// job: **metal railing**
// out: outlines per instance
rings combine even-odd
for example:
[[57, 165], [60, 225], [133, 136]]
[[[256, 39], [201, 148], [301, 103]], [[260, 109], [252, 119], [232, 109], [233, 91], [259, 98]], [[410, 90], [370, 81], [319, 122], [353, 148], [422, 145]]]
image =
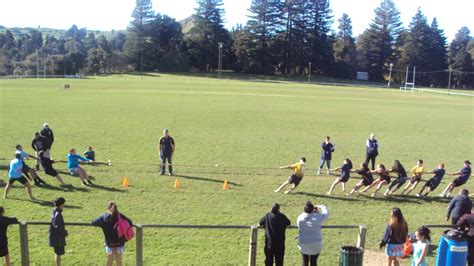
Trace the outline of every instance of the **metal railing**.
[[[218, 230], [235, 229], [245, 229], [250, 230], [250, 234], [248, 262], [248, 266], [256, 266], [257, 252], [258, 229], [264, 229], [256, 225], [249, 226], [237, 225], [196, 225], [174, 224], [139, 224], [134, 225], [135, 229], [136, 251], [136, 266], [143, 266], [143, 228], [156, 228], [181, 229], [185, 228], [192, 229], [214, 229]], [[34, 221], [30, 222], [22, 221], [19, 224], [20, 241], [21, 263], [22, 266], [30, 266], [28, 235], [28, 225], [45, 225], [49, 226], [50, 222], [40, 222]], [[363, 248], [365, 247], [366, 234], [367, 230], [365, 226], [361, 225], [330, 225], [324, 226], [323, 224], [322, 229], [358, 229], [358, 237], [356, 246]], [[93, 227], [92, 223], [80, 223], [74, 222], [72, 223], [65, 223], [66, 226], [76, 226]], [[296, 229], [296, 226], [291, 226], [287, 229]]]

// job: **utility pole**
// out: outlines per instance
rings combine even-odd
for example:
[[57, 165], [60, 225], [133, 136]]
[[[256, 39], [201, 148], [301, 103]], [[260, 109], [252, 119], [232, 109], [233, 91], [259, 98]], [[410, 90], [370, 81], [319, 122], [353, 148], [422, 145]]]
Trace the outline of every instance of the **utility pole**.
[[387, 88], [390, 88], [391, 78], [392, 71], [393, 65], [393, 63], [390, 63], [389, 77], [388, 81]]
[[223, 47], [223, 43], [221, 42], [218, 43], [219, 48], [218, 61], [218, 79], [221, 79], [222, 73], [221, 74], [222, 70], [222, 60], [223, 52], [222, 54]]
[[308, 77], [308, 81], [309, 85], [311, 82], [311, 70], [312, 72], [311, 68], [312, 64], [313, 63], [309, 62], [309, 66]]
[[450, 93], [451, 83], [452, 69], [450, 66], [449, 71], [448, 86], [448, 93]]

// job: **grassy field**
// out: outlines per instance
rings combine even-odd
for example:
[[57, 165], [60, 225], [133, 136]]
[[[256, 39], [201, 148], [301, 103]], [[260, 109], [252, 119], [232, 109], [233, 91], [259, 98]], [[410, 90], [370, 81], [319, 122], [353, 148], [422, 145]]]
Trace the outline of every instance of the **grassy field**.
[[[112, 160], [113, 166], [85, 166], [97, 185], [94, 189], [81, 187], [78, 178], [65, 175], [66, 182], [73, 184], [73, 189], [61, 190], [55, 180], [40, 173], [41, 177], [52, 185], [47, 188], [34, 188], [33, 192], [39, 200], [35, 202], [28, 201], [25, 191], [18, 185], [10, 192], [10, 198], [1, 202], [8, 214], [23, 220], [48, 221], [54, 197], [63, 196], [68, 200], [64, 215], [66, 222], [88, 222], [103, 213], [107, 200], [116, 200], [120, 210], [136, 223], [238, 225], [254, 225], [275, 202], [281, 203], [283, 212], [295, 223], [307, 200], [328, 206], [331, 215], [326, 225], [363, 224], [368, 227], [367, 248], [376, 250], [392, 208], [397, 205], [404, 212], [411, 232], [422, 224], [443, 224], [448, 200], [438, 198], [394, 197], [373, 199], [365, 195], [349, 198], [337, 187], [332, 197], [324, 195], [335, 176], [316, 176], [314, 170], [319, 161], [321, 141], [329, 134], [337, 146], [332, 165], [339, 166], [347, 156], [357, 165], [363, 160], [365, 140], [371, 132], [375, 132], [380, 143], [380, 162], [390, 165], [397, 158], [409, 169], [420, 159], [424, 159], [426, 169], [434, 169], [437, 163], [444, 162], [449, 172], [458, 171], [464, 159], [474, 159], [474, 102], [472, 98], [456, 97], [425, 93], [407, 94], [394, 90], [313, 85], [280, 81], [222, 80], [185, 76], [160, 74], [145, 76], [118, 76], [68, 80], [59, 79], [39, 80], [0, 80], [0, 157], [11, 157], [15, 144], [21, 143], [31, 153], [30, 141], [46, 120], [55, 132], [56, 140], [51, 155], [57, 159], [64, 159], [69, 148], [74, 147], [81, 151], [89, 145], [94, 146], [99, 160]], [[225, 264], [244, 265], [247, 261], [249, 230], [244, 230], [144, 229], [144, 257], [146, 265]], [[70, 227], [65, 265], [103, 263], [105, 259], [102, 233], [98, 228]], [[356, 244], [357, 230], [324, 230], [324, 250], [320, 257], [321, 265], [336, 265], [340, 245]], [[158, 176], [157, 142], [164, 127], [169, 129], [177, 144], [174, 160], [176, 177]], [[277, 170], [279, 166], [296, 162], [300, 156], [306, 156], [309, 168], [303, 181], [293, 195], [276, 194], [272, 191], [289, 176], [289, 171]], [[29, 226], [31, 261], [38, 265], [53, 264], [53, 250], [47, 246], [47, 227]], [[288, 230], [286, 260], [289, 265], [300, 264], [300, 257], [295, 242], [296, 230]], [[8, 229], [12, 261], [18, 265], [20, 253], [17, 226]], [[127, 244], [126, 265], [134, 264], [135, 240]], [[258, 262], [263, 262], [263, 231], [259, 231]], [[6, 181], [6, 161], [0, 161], [0, 173]], [[130, 181], [130, 188], [121, 188], [121, 180], [126, 176]], [[437, 228], [432, 234], [436, 245], [442, 230]], [[231, 190], [221, 190], [224, 179], [230, 182]], [[181, 189], [173, 189], [174, 178], [180, 179]], [[72, 90], [60, 90], [63, 83], [71, 83]], [[350, 189], [359, 180], [352, 178], [347, 184]], [[444, 187], [453, 177], [446, 177], [440, 187]], [[474, 190], [473, 180], [469, 180], [466, 188]], [[66, 170], [64, 164], [58, 164], [57, 169]], [[434, 262], [435, 254], [428, 261]]]

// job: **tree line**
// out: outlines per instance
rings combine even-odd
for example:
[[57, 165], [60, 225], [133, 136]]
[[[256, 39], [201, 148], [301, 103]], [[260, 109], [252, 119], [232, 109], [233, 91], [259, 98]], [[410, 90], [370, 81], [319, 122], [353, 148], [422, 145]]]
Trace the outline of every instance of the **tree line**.
[[354, 79], [357, 71], [368, 72], [371, 81], [387, 81], [390, 65], [394, 65], [392, 81], [405, 81], [405, 67], [412, 69], [415, 65], [418, 72], [416, 83], [427, 86], [447, 87], [448, 69], [452, 72], [452, 84], [456, 87], [474, 87], [474, 40], [467, 27], [462, 27], [449, 44], [436, 19], [429, 21], [419, 8], [407, 28], [403, 28], [399, 12], [393, 0], [383, 0], [375, 10], [373, 19], [368, 28], [356, 38], [353, 34], [351, 17], [344, 13], [338, 20], [338, 30], [332, 30], [334, 19], [329, 0], [253, 0], [249, 9], [249, 21], [244, 25], [238, 25], [229, 31], [224, 27], [225, 17], [222, 0], [197, 0], [198, 5], [192, 18], [190, 30], [183, 32], [181, 24], [171, 17], [154, 12], [150, 0], [136, 0], [136, 6], [132, 13], [132, 19], [126, 32], [119, 32], [108, 38], [103, 35], [96, 36], [74, 25], [60, 38], [49, 35], [43, 36], [41, 32], [34, 30], [16, 39], [9, 30], [0, 35], [0, 75], [35, 75], [40, 70], [50, 75], [73, 74], [77, 73], [96, 74], [120, 72], [124, 70], [173, 72], [196, 71], [215, 71], [218, 67], [218, 51], [221, 46], [223, 68], [237, 72], [261, 74], [300, 75], [311, 73], [339, 78]]

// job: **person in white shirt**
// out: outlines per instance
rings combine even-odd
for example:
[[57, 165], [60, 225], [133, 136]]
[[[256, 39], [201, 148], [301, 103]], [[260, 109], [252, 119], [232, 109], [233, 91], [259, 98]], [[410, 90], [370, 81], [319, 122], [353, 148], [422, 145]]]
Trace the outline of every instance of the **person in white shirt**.
[[309, 200], [304, 207], [304, 212], [298, 216], [297, 220], [298, 232], [298, 248], [302, 255], [302, 266], [309, 265], [313, 266], [317, 265], [317, 260], [320, 253], [323, 245], [322, 241], [321, 226], [322, 222], [327, 219], [329, 213], [327, 208], [323, 205], [314, 206]]

